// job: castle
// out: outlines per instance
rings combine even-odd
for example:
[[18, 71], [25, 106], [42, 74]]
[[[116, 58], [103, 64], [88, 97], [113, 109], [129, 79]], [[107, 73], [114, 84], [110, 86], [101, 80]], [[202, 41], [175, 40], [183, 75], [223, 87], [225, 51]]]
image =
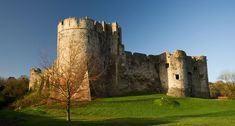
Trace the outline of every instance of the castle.
[[[97, 67], [96, 66], [97, 71], [102, 71], [102, 76], [95, 80], [91, 81], [89, 78], [92, 73], [87, 67], [88, 76], [82, 85], [83, 90], [79, 91], [80, 99], [85, 100], [91, 100], [91, 97], [102, 97], [124, 95], [133, 92], [154, 92], [165, 93], [170, 96], [186, 96], [208, 98], [209, 96], [207, 62], [206, 56], [187, 56], [184, 51], [178, 50], [171, 54], [167, 52], [165, 52], [159, 55], [147, 55], [139, 53], [132, 53], [124, 50], [124, 46], [122, 43], [122, 36], [121, 27], [115, 22], [111, 23], [99, 22], [93, 20], [86, 17], [78, 19], [71, 17], [59, 22], [58, 27], [57, 59], [56, 63], [62, 64], [67, 56], [69, 55], [69, 46], [74, 43], [78, 46], [84, 46], [80, 58], [82, 61], [84, 57], [94, 54], [100, 59], [96, 61]], [[30, 80], [29, 89], [35, 89], [40, 82], [40, 78], [42, 71], [38, 69], [32, 69], [30, 75]]]

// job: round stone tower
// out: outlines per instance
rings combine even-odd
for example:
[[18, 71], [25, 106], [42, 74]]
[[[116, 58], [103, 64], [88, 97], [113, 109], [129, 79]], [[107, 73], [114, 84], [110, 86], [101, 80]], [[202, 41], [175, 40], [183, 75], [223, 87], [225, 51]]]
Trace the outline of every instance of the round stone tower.
[[89, 41], [89, 30], [93, 28], [94, 26], [94, 21], [90, 19], [86, 18], [82, 18], [79, 20], [75, 19], [77, 18], [71, 17], [73, 18], [69, 18], [65, 19], [58, 24], [58, 30], [57, 55], [57, 63], [63, 65], [67, 64], [64, 62], [67, 60], [69, 60], [69, 57], [72, 52], [71, 51], [72, 49], [78, 51], [79, 51], [81, 58], [84, 58], [86, 54], [87, 50], [87, 46]]
[[168, 81], [168, 90], [167, 95], [174, 96], [186, 96], [187, 94], [188, 82], [187, 78], [187, 74], [186, 59], [187, 57], [185, 52], [180, 50], [176, 50], [168, 59], [169, 60]]
[[[90, 19], [86, 18], [80, 18], [78, 21], [76, 18], [72, 17], [70, 18], [64, 19], [63, 21], [59, 22], [58, 27], [58, 34], [57, 39], [58, 37], [57, 48], [57, 63], [60, 67], [58, 68], [64, 68], [68, 66], [70, 62], [71, 58], [72, 55], [76, 55], [76, 60], [80, 61], [84, 61], [84, 64], [87, 60], [88, 52], [88, 43], [90, 42], [89, 38], [90, 30], [94, 28], [94, 21]], [[84, 100], [90, 100], [91, 98], [90, 93], [89, 80], [88, 73], [88, 69], [86, 68], [87, 70], [85, 77], [86, 76], [82, 83], [81, 88], [82, 91], [78, 93], [77, 99]]]

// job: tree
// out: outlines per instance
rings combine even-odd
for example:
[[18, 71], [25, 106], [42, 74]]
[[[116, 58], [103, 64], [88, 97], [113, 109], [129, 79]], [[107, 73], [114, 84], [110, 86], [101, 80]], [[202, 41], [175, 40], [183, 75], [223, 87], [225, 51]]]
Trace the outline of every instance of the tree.
[[8, 97], [17, 98], [18, 98], [26, 94], [28, 90], [28, 82], [29, 82], [27, 78], [21, 79], [23, 78], [15, 79], [14, 77], [10, 77], [6, 80], [5, 85], [5, 87], [2, 92], [3, 94], [4, 95]]
[[[60, 60], [56, 59], [58, 60], [52, 65], [48, 65], [50, 64], [49, 60], [43, 59], [44, 69], [44, 75], [43, 79], [49, 86], [49, 93], [50, 91], [49, 99], [54, 100], [58, 102], [63, 103], [66, 105], [67, 118], [67, 121], [71, 121], [70, 115], [70, 110], [72, 101], [76, 100], [76, 96], [79, 92], [84, 81], [84, 80], [89, 81], [90, 79], [94, 80], [96, 79], [103, 74], [103, 72], [97, 71], [98, 65], [99, 63], [98, 58], [93, 55], [88, 56], [87, 52], [85, 52], [83, 47], [81, 46], [74, 46], [70, 45], [69, 48], [69, 55], [61, 55]], [[92, 73], [92, 75], [88, 76], [88, 71]]]

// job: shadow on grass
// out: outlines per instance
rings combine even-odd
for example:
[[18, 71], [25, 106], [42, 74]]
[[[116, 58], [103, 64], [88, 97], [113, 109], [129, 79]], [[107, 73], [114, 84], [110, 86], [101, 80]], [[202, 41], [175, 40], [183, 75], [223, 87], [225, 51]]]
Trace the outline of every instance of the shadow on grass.
[[133, 126], [142, 126], [157, 125], [171, 123], [171, 121], [163, 120], [164, 119], [150, 118], [116, 118], [100, 120], [95, 120], [89, 121], [91, 120], [85, 120], [73, 121], [70, 123], [69, 124], [66, 120], [60, 119], [55, 119], [51, 117], [44, 116], [40, 116], [32, 115], [14, 111], [6, 110], [0, 110], [0, 126], [80, 126], [78, 125], [87, 126]]
[[144, 126], [157, 125], [173, 123], [178, 122], [187, 118], [191, 118], [210, 117], [216, 117], [233, 116], [235, 115], [235, 111], [226, 111], [210, 113], [202, 114], [188, 115], [184, 115], [170, 116], [157, 118], [115, 118], [100, 120], [83, 120], [73, 121], [70, 123], [63, 119], [56, 119], [51, 117], [43, 116], [32, 115], [14, 111], [6, 110], [0, 110], [0, 126], [81, 126], [79, 125], [86, 126], [136, 126]]
[[88, 126], [95, 126], [93, 125], [100, 126], [147, 126], [154, 125], [167, 124], [172, 122], [170, 121], [160, 119], [152, 118], [113, 118], [115, 119], [110, 119], [94, 121], [80, 121], [79, 123], [75, 122], [72, 122], [72, 124], [76, 125], [76, 123], [81, 125]]
[[[118, 100], [106, 101], [102, 101], [102, 102], [107, 104], [108, 103], [113, 103], [111, 104], [116, 103], [130, 103], [134, 102], [134, 103], [138, 101], [139, 102], [154, 101], [152, 100], [161, 99], [159, 98], [141, 98], [137, 99], [125, 100]], [[94, 103], [98, 102], [100, 101], [94, 101]]]
[[179, 119], [186, 118], [193, 118], [208, 117], [230, 117], [235, 115], [235, 111], [223, 111], [219, 112], [214, 112], [202, 114], [198, 114], [186, 115], [173, 116], [169, 116], [166, 118], [172, 118], [176, 120], [178, 119], [176, 118], [181, 118]]

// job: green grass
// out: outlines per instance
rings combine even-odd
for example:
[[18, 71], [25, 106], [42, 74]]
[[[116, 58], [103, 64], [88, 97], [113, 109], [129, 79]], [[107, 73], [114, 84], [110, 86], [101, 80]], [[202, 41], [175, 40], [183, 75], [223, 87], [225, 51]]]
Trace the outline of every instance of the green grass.
[[9, 125], [16, 124], [22, 126], [57, 126], [72, 125], [76, 126], [81, 125], [118, 126], [149, 126], [153, 125], [172, 126], [184, 126], [188, 125], [193, 126], [233, 126], [235, 123], [235, 101], [230, 100], [224, 101], [215, 100], [211, 99], [189, 98], [179, 98], [167, 97], [171, 100], [176, 101], [180, 104], [176, 106], [166, 105], [160, 105], [161, 98], [167, 96], [160, 94], [153, 94], [149, 95], [135, 96], [130, 96], [98, 99], [87, 104], [83, 104], [72, 108], [72, 123], [68, 124], [65, 120], [66, 118], [66, 114], [65, 110], [57, 105], [49, 107], [45, 106], [35, 107], [30, 107], [17, 111], [4, 110], [0, 110], [0, 121], [9, 123]]

